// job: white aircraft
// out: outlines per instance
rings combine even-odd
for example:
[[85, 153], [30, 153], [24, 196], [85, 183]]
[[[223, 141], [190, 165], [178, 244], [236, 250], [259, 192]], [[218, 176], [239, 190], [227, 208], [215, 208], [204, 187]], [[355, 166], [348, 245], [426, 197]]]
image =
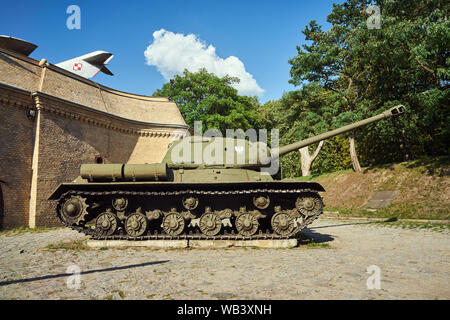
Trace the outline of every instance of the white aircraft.
[[[105, 66], [114, 56], [113, 54], [103, 51], [95, 51], [72, 59], [61, 62], [55, 65], [59, 67], [88, 79], [93, 78], [97, 73], [101, 71], [104, 73], [112, 76], [114, 74]], [[21, 39], [8, 36], [0, 35], [0, 48], [2, 48], [19, 53], [28, 57], [37, 47], [37, 45], [31, 43]]]

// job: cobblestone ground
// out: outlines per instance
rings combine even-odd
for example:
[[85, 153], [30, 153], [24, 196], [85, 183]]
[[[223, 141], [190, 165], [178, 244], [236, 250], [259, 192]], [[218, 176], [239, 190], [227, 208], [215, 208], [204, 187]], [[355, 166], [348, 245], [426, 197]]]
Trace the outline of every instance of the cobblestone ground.
[[[304, 245], [291, 249], [266, 249], [244, 248], [216, 249], [114, 249], [48, 250], [47, 245], [66, 240], [80, 240], [86, 237], [67, 229], [59, 229], [40, 233], [0, 234], [0, 299], [266, 299], [450, 299], [449, 281], [450, 277], [450, 237], [448, 231], [442, 233], [418, 229], [403, 230], [372, 223], [319, 220], [303, 233], [315, 238], [317, 242], [328, 243], [328, 247], [312, 247]], [[367, 290], [367, 268], [372, 265], [379, 266], [381, 273], [381, 289]], [[79, 290], [67, 288], [67, 267], [77, 265], [81, 270], [81, 282]]]

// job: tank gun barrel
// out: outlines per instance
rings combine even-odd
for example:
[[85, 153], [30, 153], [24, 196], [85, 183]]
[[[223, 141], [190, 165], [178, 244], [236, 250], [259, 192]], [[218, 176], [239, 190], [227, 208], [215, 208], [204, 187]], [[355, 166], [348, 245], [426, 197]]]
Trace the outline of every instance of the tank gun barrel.
[[279, 148], [278, 151], [272, 149], [272, 156], [277, 156], [275, 155], [281, 156], [288, 153], [321, 141], [346, 132], [351, 131], [355, 129], [383, 119], [399, 115], [403, 113], [405, 109], [403, 105], [397, 105], [377, 115], [342, 127], [331, 131], [290, 144]]

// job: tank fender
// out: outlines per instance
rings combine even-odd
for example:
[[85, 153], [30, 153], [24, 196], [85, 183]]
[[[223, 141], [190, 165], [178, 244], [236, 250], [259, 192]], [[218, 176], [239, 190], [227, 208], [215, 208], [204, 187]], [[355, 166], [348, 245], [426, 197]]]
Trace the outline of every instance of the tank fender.
[[302, 182], [297, 182], [300, 186], [300, 188], [304, 189], [308, 189], [313, 190], [319, 192], [325, 192], [325, 191], [324, 187], [320, 184], [316, 182], [311, 182], [306, 181]]

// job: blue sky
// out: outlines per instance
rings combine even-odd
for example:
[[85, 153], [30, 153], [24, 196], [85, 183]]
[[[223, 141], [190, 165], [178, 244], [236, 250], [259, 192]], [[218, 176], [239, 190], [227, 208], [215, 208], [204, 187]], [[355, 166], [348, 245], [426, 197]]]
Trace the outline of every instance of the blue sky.
[[[139, 94], [150, 95], [167, 81], [154, 65], [147, 65], [144, 51], [154, 41], [153, 32], [163, 29], [175, 34], [195, 34], [197, 40], [214, 47], [216, 56], [220, 59], [225, 59], [231, 56], [237, 57], [244, 65], [246, 70], [264, 91], [259, 97], [260, 102], [281, 98], [282, 93], [296, 88], [288, 83], [290, 66], [287, 60], [296, 55], [296, 45], [304, 44], [304, 37], [301, 31], [310, 20], [315, 19], [327, 28], [326, 17], [331, 11], [332, 3], [342, 3], [343, 1], [318, 0], [314, 1], [236, 0], [187, 0], [145, 1], [63, 0], [19, 1], [2, 2], [2, 10], [0, 22], [0, 34], [14, 36], [34, 43], [39, 46], [30, 56], [38, 60], [45, 58], [52, 63], [56, 63], [97, 50], [111, 51], [115, 56], [107, 67], [116, 75], [112, 77], [99, 73], [93, 80], [115, 89]], [[67, 6], [74, 4], [81, 8], [81, 30], [69, 30], [66, 26], [66, 21], [69, 16], [66, 12]], [[159, 61], [165, 57], [159, 56]]]

